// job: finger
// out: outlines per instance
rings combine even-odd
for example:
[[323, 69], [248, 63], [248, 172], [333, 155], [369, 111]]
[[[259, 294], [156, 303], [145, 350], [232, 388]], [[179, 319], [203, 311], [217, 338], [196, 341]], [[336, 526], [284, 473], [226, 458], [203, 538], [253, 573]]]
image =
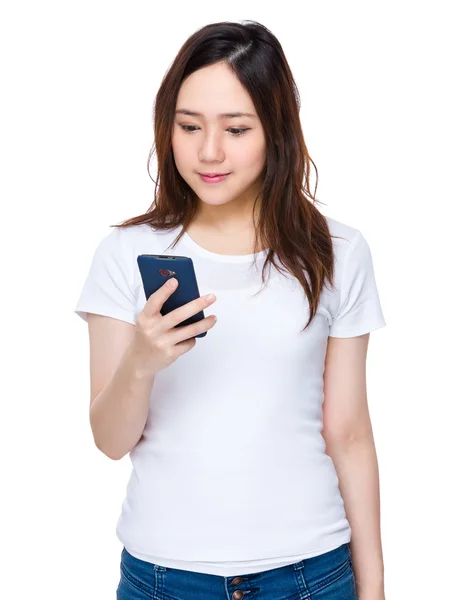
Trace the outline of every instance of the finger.
[[195, 299], [173, 310], [163, 317], [165, 327], [169, 330], [212, 304], [216, 299], [213, 293], [208, 295]]
[[161, 309], [166, 300], [170, 297], [177, 287], [177, 280], [174, 278], [168, 280], [157, 290], [149, 297], [147, 302], [145, 306], [145, 312], [149, 315], [154, 314], [160, 312]]
[[179, 344], [179, 343], [193, 338], [199, 334], [209, 330], [216, 324], [216, 316], [211, 314], [210, 316], [191, 324], [184, 326], [171, 329], [168, 333], [168, 341], [173, 345]]

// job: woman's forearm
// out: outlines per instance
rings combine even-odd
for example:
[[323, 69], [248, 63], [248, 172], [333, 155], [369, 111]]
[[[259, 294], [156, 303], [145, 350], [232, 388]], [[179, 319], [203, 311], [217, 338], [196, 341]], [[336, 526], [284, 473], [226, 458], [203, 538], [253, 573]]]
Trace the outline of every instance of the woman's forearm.
[[142, 434], [147, 420], [151, 390], [154, 382], [154, 374], [142, 366], [140, 359], [136, 356], [133, 345], [129, 346], [111, 380], [102, 392], [94, 399], [90, 408], [90, 423], [96, 445], [103, 453], [115, 460], [121, 459], [125, 455], [136, 445]]
[[384, 600], [384, 568], [381, 539], [380, 514], [380, 493], [378, 464], [373, 435], [363, 439], [327, 444], [327, 452], [334, 462], [339, 481], [339, 486], [343, 499], [348, 521], [352, 530], [352, 535], [350, 545], [358, 595], [358, 600]]

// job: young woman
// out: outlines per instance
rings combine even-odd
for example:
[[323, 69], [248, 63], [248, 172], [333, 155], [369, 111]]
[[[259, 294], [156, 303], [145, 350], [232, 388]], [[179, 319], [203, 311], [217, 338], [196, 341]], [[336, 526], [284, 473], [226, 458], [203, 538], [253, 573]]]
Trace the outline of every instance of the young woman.
[[[154, 120], [159, 179], [153, 205], [144, 214], [118, 225], [98, 245], [75, 312], [88, 322], [90, 343], [91, 426], [97, 447], [115, 461], [129, 454], [133, 467], [116, 532], [122, 545], [118, 599], [227, 600], [253, 599], [374, 600], [384, 599], [377, 463], [366, 397], [365, 364], [370, 332], [385, 325], [378, 294], [369, 245], [359, 230], [320, 213], [309, 188], [310, 158], [301, 129], [297, 88], [279, 41], [265, 26], [251, 22], [217, 23], [202, 27], [185, 42], [164, 78], [156, 98]], [[173, 254], [192, 257], [201, 297], [162, 317], [160, 309], [180, 283], [172, 279], [146, 300], [136, 259], [139, 254]], [[174, 327], [203, 309], [208, 316], [194, 325]]]

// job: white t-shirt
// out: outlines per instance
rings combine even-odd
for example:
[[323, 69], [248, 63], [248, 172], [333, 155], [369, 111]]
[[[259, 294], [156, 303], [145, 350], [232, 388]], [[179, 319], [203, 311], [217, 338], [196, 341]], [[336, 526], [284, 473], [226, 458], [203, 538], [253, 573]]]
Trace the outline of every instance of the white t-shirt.
[[328, 336], [354, 337], [385, 326], [369, 246], [360, 231], [327, 216], [331, 233], [345, 239], [334, 239], [336, 292], [324, 287], [318, 312], [306, 331], [302, 332], [308, 318], [308, 301], [299, 282], [289, 274], [283, 275], [272, 267], [267, 285], [259, 294], [264, 251], [256, 255], [258, 270], [252, 264], [254, 255], [221, 255], [202, 248], [186, 232], [174, 249], [169, 246], [181, 230], [155, 231], [146, 224], [113, 230], [99, 243], [74, 312], [87, 321], [87, 312], [113, 317], [134, 324], [146, 301], [136, 257], [140, 254], [162, 254], [187, 256], [193, 259], [200, 294], [215, 293], [217, 299], [204, 313], [217, 315], [217, 323], [197, 345], [155, 376], [147, 421], [142, 438], [130, 454], [132, 469], [116, 530], [117, 537], [134, 557], [163, 566], [226, 576], [260, 572], [324, 553], [350, 541], [351, 535], [333, 461], [326, 452], [322, 434], [323, 375]]

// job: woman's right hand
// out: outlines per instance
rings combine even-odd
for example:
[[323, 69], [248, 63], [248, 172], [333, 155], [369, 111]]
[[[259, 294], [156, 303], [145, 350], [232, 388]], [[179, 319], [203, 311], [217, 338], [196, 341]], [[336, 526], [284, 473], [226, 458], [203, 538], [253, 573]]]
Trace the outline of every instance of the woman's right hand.
[[165, 302], [177, 288], [178, 282], [175, 278], [169, 280], [148, 298], [143, 310], [139, 314], [136, 321], [135, 334], [132, 346], [133, 353], [144, 367], [149, 371], [155, 373], [169, 366], [180, 356], [187, 352], [195, 346], [196, 342], [195, 336], [209, 330], [216, 322], [216, 315], [211, 315], [195, 323], [179, 327], [174, 327], [209, 306], [217, 299], [214, 295], [210, 300], [207, 295], [193, 300], [163, 316], [160, 311]]

